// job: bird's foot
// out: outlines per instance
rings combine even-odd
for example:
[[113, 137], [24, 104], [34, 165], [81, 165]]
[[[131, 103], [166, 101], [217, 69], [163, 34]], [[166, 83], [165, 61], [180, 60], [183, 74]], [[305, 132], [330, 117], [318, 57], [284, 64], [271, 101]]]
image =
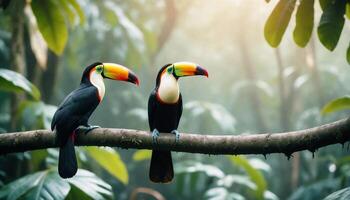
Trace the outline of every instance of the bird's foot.
[[158, 138], [160, 134], [158, 130], [156, 129], [155, 128], [152, 132], [152, 140], [154, 144], [157, 144], [158, 143], [157, 138]]
[[180, 137], [180, 134], [176, 129], [170, 132], [173, 134], [175, 134], [175, 142], [177, 143], [178, 142]]
[[78, 127], [76, 132], [78, 133], [82, 133], [86, 134], [93, 130], [93, 129], [100, 128], [102, 127], [93, 125], [84, 126], [82, 125]]

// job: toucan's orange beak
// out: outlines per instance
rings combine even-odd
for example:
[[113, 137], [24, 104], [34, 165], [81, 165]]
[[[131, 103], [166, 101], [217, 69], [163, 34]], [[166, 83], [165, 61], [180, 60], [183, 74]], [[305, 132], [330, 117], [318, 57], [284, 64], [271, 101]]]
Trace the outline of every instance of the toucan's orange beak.
[[107, 78], [115, 80], [125, 81], [133, 83], [137, 85], [139, 85], [139, 80], [137, 76], [129, 69], [128, 68], [118, 64], [112, 63], [103, 63], [103, 70], [102, 75]]
[[173, 64], [175, 72], [175, 75], [178, 77], [189, 76], [202, 75], [208, 77], [208, 71], [202, 67], [194, 63], [188, 62], [178, 62]]

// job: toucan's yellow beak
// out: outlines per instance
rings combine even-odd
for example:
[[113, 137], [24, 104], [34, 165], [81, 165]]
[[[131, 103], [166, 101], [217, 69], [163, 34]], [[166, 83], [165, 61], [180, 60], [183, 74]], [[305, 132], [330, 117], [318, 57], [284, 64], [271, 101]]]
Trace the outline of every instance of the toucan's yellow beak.
[[139, 80], [137, 76], [129, 69], [128, 68], [118, 64], [112, 63], [103, 63], [103, 70], [102, 75], [106, 78], [112, 79], [115, 80], [126, 81], [139, 85]]
[[208, 77], [208, 71], [202, 67], [194, 63], [188, 62], [179, 62], [172, 64], [174, 65], [175, 75], [179, 77], [185, 76], [189, 76], [202, 75]]

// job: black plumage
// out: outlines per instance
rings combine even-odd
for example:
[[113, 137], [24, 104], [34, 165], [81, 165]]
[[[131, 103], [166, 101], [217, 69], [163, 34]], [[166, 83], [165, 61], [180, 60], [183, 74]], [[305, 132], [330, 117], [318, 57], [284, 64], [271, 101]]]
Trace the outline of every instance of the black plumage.
[[[182, 101], [182, 97], [180, 92], [178, 101], [175, 103], [169, 104], [161, 101], [157, 94], [160, 82], [161, 74], [165, 68], [170, 65], [165, 65], [160, 71], [157, 77], [156, 86], [150, 95], [148, 103], [148, 113], [149, 125], [151, 133], [155, 128], [160, 132], [166, 132], [168, 133], [172, 131], [177, 130], [182, 113], [183, 108]], [[166, 183], [171, 181], [174, 176], [172, 160], [171, 153], [170, 151], [165, 151], [153, 150], [152, 153], [150, 168], [149, 177], [151, 181], [155, 182]]]
[[55, 130], [60, 148], [59, 160], [59, 164], [58, 169], [59, 173], [62, 178], [69, 178], [75, 175], [77, 171], [77, 163], [74, 148], [74, 139], [75, 135], [74, 132], [79, 125], [88, 126], [88, 120], [90, 116], [95, 109], [98, 105], [100, 101], [98, 96], [98, 92], [97, 88], [93, 86], [89, 79], [89, 74], [92, 68], [103, 63], [94, 63], [86, 68], [83, 74], [81, 82], [79, 87], [68, 95], [60, 105], [57, 110], [53, 118], [51, 125], [51, 129]]

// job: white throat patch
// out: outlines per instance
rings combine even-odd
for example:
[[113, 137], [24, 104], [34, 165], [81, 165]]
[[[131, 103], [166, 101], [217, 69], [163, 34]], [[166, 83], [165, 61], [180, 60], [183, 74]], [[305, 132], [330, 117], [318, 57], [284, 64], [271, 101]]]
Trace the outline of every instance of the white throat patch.
[[101, 102], [103, 98], [105, 93], [105, 86], [102, 75], [101, 74], [96, 72], [96, 70], [93, 70], [90, 74], [90, 80], [92, 84], [93, 85], [97, 88], [99, 97], [99, 99]]
[[165, 72], [165, 74], [161, 77], [160, 84], [158, 90], [158, 95], [161, 101], [165, 102], [166, 103], [175, 103], [178, 101], [179, 97], [179, 86], [177, 81], [175, 77], [172, 75]]

